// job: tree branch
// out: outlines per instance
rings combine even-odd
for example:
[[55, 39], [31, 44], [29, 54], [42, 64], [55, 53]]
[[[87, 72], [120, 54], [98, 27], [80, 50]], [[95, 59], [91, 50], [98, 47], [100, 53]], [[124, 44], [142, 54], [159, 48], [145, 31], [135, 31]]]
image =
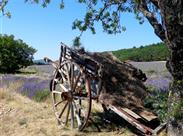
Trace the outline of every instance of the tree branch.
[[[163, 41], [167, 40], [166, 39], [165, 35], [165, 31], [162, 25], [162, 24], [159, 23], [157, 19], [152, 12], [149, 11], [147, 4], [145, 0], [142, 0], [139, 5], [139, 9], [142, 13], [147, 19], [154, 29], [155, 34]], [[155, 0], [150, 0], [153, 1], [157, 1]]]
[[150, 0], [151, 3], [155, 5], [153, 6], [157, 6], [155, 7], [159, 8], [159, 4], [158, 0]]

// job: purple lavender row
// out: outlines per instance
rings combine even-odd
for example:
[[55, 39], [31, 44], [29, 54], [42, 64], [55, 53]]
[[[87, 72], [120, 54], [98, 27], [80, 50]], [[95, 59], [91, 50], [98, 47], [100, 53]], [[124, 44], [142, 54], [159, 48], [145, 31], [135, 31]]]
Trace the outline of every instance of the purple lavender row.
[[155, 78], [147, 79], [146, 84], [147, 86], [151, 86], [157, 89], [157, 90], [166, 91], [168, 90], [169, 86], [170, 82], [171, 84], [171, 79], [167, 78], [160, 77], [162, 78], [158, 77], [160, 78]]
[[35, 77], [26, 77], [20, 76], [8, 75], [4, 75], [0, 77], [0, 88], [8, 87], [9, 85], [17, 82], [21, 82], [22, 84], [21, 86], [15, 89], [15, 91], [19, 92], [20, 93], [29, 97], [30, 98], [34, 97], [37, 92], [40, 91], [48, 91], [49, 89], [49, 84], [50, 80], [49, 79], [45, 79], [45, 80]]
[[20, 81], [24, 81], [25, 79], [25, 78], [20, 76], [8, 75], [9, 74], [1, 76], [0, 77], [0, 86], [1, 88], [6, 87], [7, 87], [12, 83], [14, 83]]
[[23, 94], [29, 97], [29, 98], [33, 98], [36, 94], [37, 92], [42, 91], [48, 91], [49, 89], [49, 82], [50, 82], [49, 80], [45, 80], [38, 82], [34, 80], [30, 81], [32, 82], [28, 81], [31, 79], [27, 80], [26, 80], [23, 85], [19, 88], [16, 90], [19, 92], [22, 94]]

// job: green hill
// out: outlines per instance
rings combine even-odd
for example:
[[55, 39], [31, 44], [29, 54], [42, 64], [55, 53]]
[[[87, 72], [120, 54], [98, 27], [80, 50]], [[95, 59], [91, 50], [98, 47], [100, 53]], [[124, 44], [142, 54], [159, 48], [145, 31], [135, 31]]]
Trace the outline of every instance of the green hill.
[[123, 49], [111, 52], [114, 54], [114, 55], [122, 61], [130, 60], [135, 61], [163, 61], [167, 59], [169, 53], [167, 47], [163, 44], [165, 43], [156, 43], [158, 44], [153, 44], [144, 46], [140, 46], [139, 48], [134, 47], [129, 49]]

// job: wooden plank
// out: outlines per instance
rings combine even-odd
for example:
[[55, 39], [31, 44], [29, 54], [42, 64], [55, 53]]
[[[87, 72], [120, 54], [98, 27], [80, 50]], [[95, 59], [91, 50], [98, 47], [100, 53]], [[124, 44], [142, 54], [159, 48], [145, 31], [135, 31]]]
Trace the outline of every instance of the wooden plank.
[[149, 128], [142, 124], [138, 121], [123, 110], [122, 109], [112, 105], [109, 105], [109, 108], [120, 116], [132, 125], [145, 134], [151, 135], [153, 130], [150, 128]]
[[167, 123], [163, 123], [161, 124], [154, 130], [153, 131], [153, 136], [156, 136], [166, 127]]
[[158, 118], [156, 117], [158, 116], [156, 116], [152, 113], [148, 111], [144, 110], [138, 114], [146, 120], [150, 122], [151, 121]]
[[129, 109], [127, 108], [120, 108], [123, 110], [136, 119], [140, 119], [141, 117]]

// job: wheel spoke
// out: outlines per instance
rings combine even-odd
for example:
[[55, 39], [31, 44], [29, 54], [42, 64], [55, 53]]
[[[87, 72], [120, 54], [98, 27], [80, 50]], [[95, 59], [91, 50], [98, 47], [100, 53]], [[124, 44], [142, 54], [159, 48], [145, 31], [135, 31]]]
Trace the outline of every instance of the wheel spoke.
[[71, 129], [75, 128], [74, 127], [74, 111], [72, 102], [70, 103], [71, 113]]
[[81, 102], [82, 103], [81, 99], [79, 99], [79, 106], [81, 107], [80, 110], [79, 108], [79, 115], [81, 118], [81, 110], [82, 107], [81, 106]]
[[79, 73], [73, 85], [73, 89], [72, 87], [73, 91], [75, 91], [77, 85], [81, 75], [81, 74], [80, 70]]
[[77, 120], [78, 126], [79, 128], [81, 125], [81, 121], [79, 113], [76, 105], [74, 101], [74, 110], [75, 108], [74, 112], [75, 110], [75, 115]]
[[[71, 81], [70, 72], [70, 68], [68, 64], [65, 66], [67, 66], [67, 70], [66, 68], [67, 74], [67, 79], [70, 87], [71, 87]], [[72, 88], [70, 88], [70, 89], [71, 89]]]
[[60, 101], [53, 105], [56, 107], [60, 104], [66, 100], [62, 100]]
[[78, 113], [79, 117], [81, 117], [81, 113], [84, 115], [86, 115], [82, 113], [84, 112], [80, 112], [83, 110], [84, 107], [81, 105], [81, 101], [80, 99], [78, 104], [77, 105], [75, 101], [73, 101], [76, 109]]
[[68, 104], [68, 101], [63, 108], [61, 112], [58, 117], [59, 118], [61, 118]]
[[61, 69], [62, 73], [65, 73], [63, 74], [67, 75], [66, 69], [67, 70], [66, 64], [64, 65], [63, 65]]
[[58, 83], [58, 80], [60, 79], [54, 79], [54, 82]]
[[59, 69], [59, 73], [60, 73], [64, 83], [65, 81], [66, 83], [65, 75], [62, 73], [64, 73], [62, 69]]
[[70, 105], [69, 103], [66, 116], [65, 121], [65, 127], [67, 125], [69, 116], [70, 110]]
[[62, 89], [66, 92], [70, 91], [62, 84], [59, 84]]
[[61, 68], [60, 70], [60, 74], [61, 72], [63, 76], [67, 75], [66, 70], [67, 69]]
[[82, 101], [79, 100], [79, 104], [76, 104], [75, 100], [74, 102], [73, 100], [77, 113], [78, 111], [78, 116], [80, 119], [82, 113], [82, 117], [86, 118], [84, 117], [86, 117], [86, 113], [84, 112], [87, 112], [83, 109], [86, 107], [82, 106]]
[[52, 91], [52, 93], [58, 94], [62, 94], [62, 92], [58, 91]]
[[87, 97], [77, 96], [73, 96], [73, 98], [81, 100], [89, 100], [89, 98]]
[[70, 77], [71, 82], [70, 80], [71, 84], [71, 91], [75, 91], [73, 89], [74, 77], [74, 65], [72, 63], [71, 65], [70, 68], [71, 66], [70, 71], [70, 75], [71, 79]]

